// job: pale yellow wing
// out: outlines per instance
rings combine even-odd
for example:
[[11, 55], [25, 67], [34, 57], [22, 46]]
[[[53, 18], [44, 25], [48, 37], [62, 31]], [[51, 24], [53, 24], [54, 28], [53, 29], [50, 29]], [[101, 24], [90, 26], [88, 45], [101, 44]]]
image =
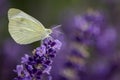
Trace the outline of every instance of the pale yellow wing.
[[52, 31], [49, 29], [45, 29], [43, 25], [38, 21], [34, 18], [30, 16], [22, 11], [18, 9], [11, 8], [8, 12], [9, 24], [9, 28], [8, 26], [9, 32], [10, 34], [15, 41], [20, 44], [27, 44], [43, 39], [49, 36], [49, 35]]

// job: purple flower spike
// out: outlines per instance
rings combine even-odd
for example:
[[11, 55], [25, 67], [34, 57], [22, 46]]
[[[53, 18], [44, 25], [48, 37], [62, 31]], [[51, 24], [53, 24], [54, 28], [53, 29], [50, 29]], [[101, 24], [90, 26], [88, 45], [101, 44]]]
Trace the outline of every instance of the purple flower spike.
[[25, 54], [25, 56], [21, 58], [21, 63], [27, 63], [29, 58], [29, 55]]
[[[117, 30], [114, 28], [117, 26], [112, 27], [109, 23], [105, 17], [104, 13], [98, 11], [94, 11], [90, 9], [89, 8], [89, 12], [82, 15], [71, 15], [67, 14], [68, 17], [63, 18], [62, 25], [63, 32], [65, 36], [65, 41], [63, 41], [67, 43], [67, 45], [65, 45], [64, 50], [62, 52], [64, 56], [62, 56], [61, 60], [63, 59], [65, 61], [60, 61], [59, 63], [61, 62], [65, 62], [60, 66], [61, 69], [61, 66], [63, 70], [59, 70], [59, 74], [57, 71], [58, 71], [58, 68], [56, 68], [56, 72], [54, 69], [55, 77], [56, 78], [52, 77], [56, 80], [116, 80], [114, 79], [119, 80], [120, 78], [118, 77], [119, 75], [119, 69], [118, 64], [120, 66], [118, 63], [119, 61], [117, 60], [118, 52], [116, 52], [119, 44], [118, 45], [116, 44], [118, 36], [117, 34]], [[118, 75], [116, 78], [116, 73]], [[114, 76], [115, 78], [114, 78], [110, 76]], [[115, 62], [114, 64], [114, 60], [116, 60]], [[61, 64], [57, 64], [59, 65]], [[64, 55], [65, 54], [67, 55]], [[64, 59], [65, 58], [67, 59]]]
[[44, 55], [46, 51], [46, 47], [43, 45], [42, 44], [40, 48], [39, 46], [36, 50], [36, 54], [40, 56], [43, 56]]
[[15, 72], [19, 73], [18, 74], [19, 77], [22, 73], [23, 69], [23, 65], [17, 65]]
[[42, 72], [45, 73], [50, 74], [51, 66], [49, 66]]
[[60, 49], [62, 44], [59, 40], [55, 40], [55, 43], [58, 43], [53, 46], [54, 48], [59, 50]]
[[53, 37], [49, 37], [45, 39], [44, 39], [40, 47], [37, 47], [33, 52], [33, 56], [28, 56], [30, 55], [25, 54], [25, 56], [20, 59], [22, 59], [21, 63], [23, 64], [17, 66], [15, 72], [17, 72], [18, 75], [19, 76], [14, 79], [16, 80], [41, 80], [42, 78], [41, 76], [44, 74], [48, 74], [50, 76], [51, 65], [52, 63], [52, 58], [54, 58], [55, 57], [57, 52], [60, 48], [62, 44], [61, 43], [59, 40], [55, 39], [51, 38]]

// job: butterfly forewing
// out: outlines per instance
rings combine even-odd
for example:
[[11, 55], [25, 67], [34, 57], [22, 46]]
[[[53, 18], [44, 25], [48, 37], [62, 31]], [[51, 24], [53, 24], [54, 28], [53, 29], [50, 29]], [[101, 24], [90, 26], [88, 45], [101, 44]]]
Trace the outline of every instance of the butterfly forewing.
[[42, 24], [38, 21], [32, 17], [30, 16], [18, 9], [11, 9], [8, 11], [9, 25], [9, 32], [12, 37], [17, 43], [22, 44], [27, 44], [43, 39], [50, 34], [45, 32], [47, 31], [46, 30]]

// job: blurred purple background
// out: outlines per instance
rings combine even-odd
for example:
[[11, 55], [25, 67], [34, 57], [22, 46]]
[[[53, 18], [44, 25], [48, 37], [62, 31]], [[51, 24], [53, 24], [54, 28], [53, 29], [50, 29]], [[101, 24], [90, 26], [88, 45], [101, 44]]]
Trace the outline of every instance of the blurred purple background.
[[[8, 31], [8, 22], [7, 13], [8, 9], [12, 8], [16, 8], [20, 9], [39, 20], [46, 28], [50, 28], [54, 30], [53, 31], [52, 37], [59, 39], [62, 43], [62, 47], [60, 51], [58, 52], [56, 57], [53, 59], [53, 63], [51, 71], [52, 79], [53, 80], [120, 80], [120, 61], [119, 63], [120, 57], [120, 35], [119, 37], [120, 31], [120, 0], [30, 0], [0, 0], [0, 66], [0, 80], [12, 80], [16, 75], [13, 71], [14, 68], [15, 70], [16, 65], [20, 64], [21, 58], [25, 55], [23, 54], [27, 54], [31, 55], [32, 50], [37, 47], [41, 45], [39, 41], [28, 45], [20, 45], [14, 42], [14, 41], [11, 37]], [[55, 28], [52, 27], [57, 25], [61, 25], [61, 27]]]

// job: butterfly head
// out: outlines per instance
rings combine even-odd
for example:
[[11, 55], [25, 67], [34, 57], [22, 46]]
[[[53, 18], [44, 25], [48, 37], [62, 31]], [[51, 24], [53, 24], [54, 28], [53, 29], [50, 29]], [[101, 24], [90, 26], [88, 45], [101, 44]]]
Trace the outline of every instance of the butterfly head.
[[51, 34], [52, 32], [52, 30], [50, 29], [46, 29], [46, 33], [48, 34]]

